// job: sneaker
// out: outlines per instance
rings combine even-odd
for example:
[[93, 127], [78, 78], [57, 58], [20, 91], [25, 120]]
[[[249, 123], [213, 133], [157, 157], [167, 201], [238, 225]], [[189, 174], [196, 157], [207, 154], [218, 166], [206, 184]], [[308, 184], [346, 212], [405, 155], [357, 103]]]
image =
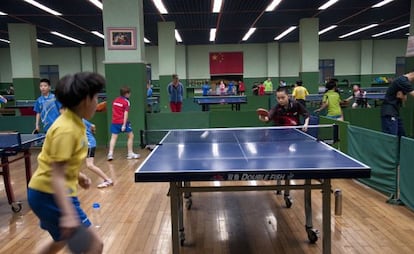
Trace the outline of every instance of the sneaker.
[[108, 154], [107, 156], [107, 160], [110, 161], [114, 160], [113, 159], [113, 155], [112, 154]]
[[131, 153], [127, 155], [127, 159], [139, 159], [140, 158], [140, 154], [132, 153]]
[[113, 182], [111, 179], [109, 179], [104, 181], [100, 184], [96, 186], [98, 187], [96, 188], [105, 188], [111, 186], [113, 186], [114, 183]]

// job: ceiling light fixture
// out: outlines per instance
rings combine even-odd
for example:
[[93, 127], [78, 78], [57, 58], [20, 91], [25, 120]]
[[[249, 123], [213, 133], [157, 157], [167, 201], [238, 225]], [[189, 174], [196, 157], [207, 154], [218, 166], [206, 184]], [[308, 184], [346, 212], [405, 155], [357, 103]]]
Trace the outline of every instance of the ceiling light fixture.
[[0, 16], [3, 16], [8, 15], [8, 14], [0, 11]]
[[87, 44], [84, 42], [79, 40], [66, 35], [60, 33], [55, 31], [52, 31], [51, 33], [62, 38], [75, 42], [79, 44]]
[[256, 28], [250, 28], [249, 30], [244, 36], [242, 40], [245, 41], [247, 41], [251, 35], [255, 32]]
[[297, 28], [296, 26], [292, 26], [290, 27], [286, 30], [274, 38], [274, 40], [279, 40], [291, 32]]
[[265, 10], [266, 12], [270, 12], [274, 10], [280, 3], [283, 0], [273, 0], [267, 7]]
[[0, 39], [1, 42], [4, 42], [10, 44], [10, 41], [5, 39]]
[[212, 12], [215, 13], [219, 13], [221, 9], [222, 5], [222, 0], [214, 0], [213, 7], [213, 8]]
[[175, 29], [175, 38], [177, 42], [182, 42], [182, 39], [178, 31], [178, 30]]
[[104, 34], [101, 33], [97, 31], [91, 31], [91, 33], [103, 39], [105, 38]]
[[168, 12], [163, 3], [162, 0], [153, 0], [153, 2], [158, 10], [161, 14], [168, 14]]
[[319, 31], [318, 34], [319, 35], [321, 35], [333, 29], [337, 28], [337, 25], [332, 25], [324, 29]]
[[383, 6], [394, 1], [395, 0], [384, 0], [372, 6], [372, 8], [378, 8]]
[[57, 16], [62, 16], [62, 13], [60, 13], [48, 7], [33, 0], [24, 0], [24, 2], [26, 2], [34, 6], [51, 14]]
[[400, 30], [410, 27], [410, 24], [408, 24], [392, 29], [379, 33], [372, 35], [372, 37], [377, 37], [390, 33]]
[[318, 8], [318, 10], [324, 10], [328, 8], [340, 0], [330, 0]]
[[211, 28], [210, 31], [210, 35], [209, 40], [210, 42], [214, 42], [216, 37], [216, 28]]
[[53, 43], [51, 42], [39, 39], [36, 39], [37, 42], [40, 43], [48, 45], [53, 45]]
[[378, 24], [373, 24], [366, 26], [351, 32], [340, 36], [338, 37], [342, 39], [343, 38], [348, 37], [350, 36], [361, 32], [372, 28], [378, 26]]
[[89, 0], [89, 2], [90, 2], [100, 9], [103, 10], [103, 6], [102, 2], [101, 2], [98, 0]]

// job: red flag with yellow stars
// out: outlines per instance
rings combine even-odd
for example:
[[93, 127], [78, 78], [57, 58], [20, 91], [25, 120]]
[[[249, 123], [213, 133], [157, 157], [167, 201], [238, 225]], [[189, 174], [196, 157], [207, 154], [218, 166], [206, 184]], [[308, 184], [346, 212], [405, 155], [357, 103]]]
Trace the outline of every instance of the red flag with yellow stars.
[[210, 52], [210, 75], [220, 75], [224, 74], [231, 75], [238, 75], [243, 74], [243, 52]]

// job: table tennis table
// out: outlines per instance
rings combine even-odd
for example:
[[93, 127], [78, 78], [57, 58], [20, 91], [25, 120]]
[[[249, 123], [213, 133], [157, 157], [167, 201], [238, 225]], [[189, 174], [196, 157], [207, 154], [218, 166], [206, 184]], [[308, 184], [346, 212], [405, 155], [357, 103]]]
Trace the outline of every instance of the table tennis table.
[[[385, 96], [385, 93], [381, 92], [368, 92], [370, 93], [366, 93], [363, 99], [370, 100], [374, 100], [374, 105], [375, 107], [379, 105], [377, 102], [379, 100], [383, 100]], [[309, 94], [306, 98], [306, 102], [308, 102], [315, 106], [320, 106], [315, 104], [321, 104], [323, 98], [323, 94]]]
[[[28, 185], [32, 174], [31, 169], [31, 158], [30, 147], [36, 142], [42, 141], [46, 136], [43, 134], [21, 134], [17, 132], [0, 132], [0, 150], [1, 162], [0, 166], [2, 170], [0, 173], [3, 177], [7, 199], [9, 204], [13, 212], [19, 212], [22, 208], [21, 202], [16, 201], [14, 195], [11, 183], [10, 176], [10, 164], [17, 161], [21, 159], [25, 159], [25, 167], [26, 181]], [[10, 159], [8, 158], [14, 156]], [[22, 153], [22, 155], [18, 154]]]
[[[370, 177], [370, 168], [354, 159], [342, 153], [316, 138], [297, 129], [286, 127], [258, 127], [256, 128], [232, 128], [195, 130], [169, 130], [135, 172], [135, 182], [170, 182], [170, 188], [169, 194], [171, 205], [172, 242], [173, 254], [178, 254], [180, 247], [185, 242], [183, 211], [183, 197], [192, 192], [251, 191], [263, 190], [267, 191], [293, 189], [304, 189], [305, 207], [306, 232], [310, 242], [317, 242], [319, 232], [312, 226], [311, 189], [322, 189], [323, 254], [331, 253], [331, 179], [338, 178], [363, 178]], [[238, 185], [224, 186], [191, 186], [191, 181], [237, 181]], [[289, 180], [298, 179], [304, 180], [304, 184], [286, 185], [278, 185], [276, 180]], [[257, 179], [257, 185], [240, 185], [241, 181], [251, 181]]]
[[193, 99], [194, 102], [202, 106], [202, 111], [209, 111], [209, 105], [218, 104], [230, 104], [232, 110], [240, 111], [240, 105], [242, 104], [246, 104], [247, 102], [247, 98], [246, 96], [238, 95], [208, 95], [206, 96], [194, 96]]

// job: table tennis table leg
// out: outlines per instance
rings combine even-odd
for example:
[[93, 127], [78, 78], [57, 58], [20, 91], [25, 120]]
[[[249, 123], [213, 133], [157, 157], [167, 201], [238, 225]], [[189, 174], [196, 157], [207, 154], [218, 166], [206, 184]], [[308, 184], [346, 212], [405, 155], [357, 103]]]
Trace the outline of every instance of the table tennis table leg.
[[27, 185], [28, 185], [31, 178], [32, 173], [31, 170], [31, 154], [29, 150], [25, 150], [24, 153], [25, 166], [26, 178]]
[[331, 252], [331, 180], [329, 179], [323, 179], [322, 196], [322, 212], [323, 234], [323, 244], [322, 242], [323, 250], [323, 254], [330, 254]]
[[7, 156], [1, 158], [2, 172], [5, 188], [6, 194], [8, 201], [9, 205], [11, 205], [15, 202], [15, 198], [14, 195], [10, 181], [10, 171], [8, 158]]
[[285, 203], [287, 208], [290, 208], [292, 206], [293, 202], [291, 197], [290, 196], [290, 190], [289, 188], [290, 184], [290, 180], [288, 179], [286, 180], [285, 181], [285, 186], [284, 197]]
[[179, 254], [179, 201], [179, 195], [178, 184], [180, 183], [174, 182], [170, 182], [170, 187], [169, 194], [170, 198], [171, 216], [172, 239], [172, 253], [175, 254]]
[[311, 201], [312, 203], [311, 190], [311, 179], [306, 179], [305, 182], [304, 192], [305, 220], [306, 220], [305, 229], [309, 239], [310, 243], [314, 243], [317, 241], [319, 233], [318, 230], [314, 229], [313, 230], [312, 212], [312, 208]]
[[[184, 192], [184, 197], [186, 200], [185, 205], [188, 210], [190, 210], [192, 206], [192, 200], [191, 196], [192, 196], [191, 192]], [[191, 187], [191, 182], [185, 182], [183, 183], [184, 187]]]

